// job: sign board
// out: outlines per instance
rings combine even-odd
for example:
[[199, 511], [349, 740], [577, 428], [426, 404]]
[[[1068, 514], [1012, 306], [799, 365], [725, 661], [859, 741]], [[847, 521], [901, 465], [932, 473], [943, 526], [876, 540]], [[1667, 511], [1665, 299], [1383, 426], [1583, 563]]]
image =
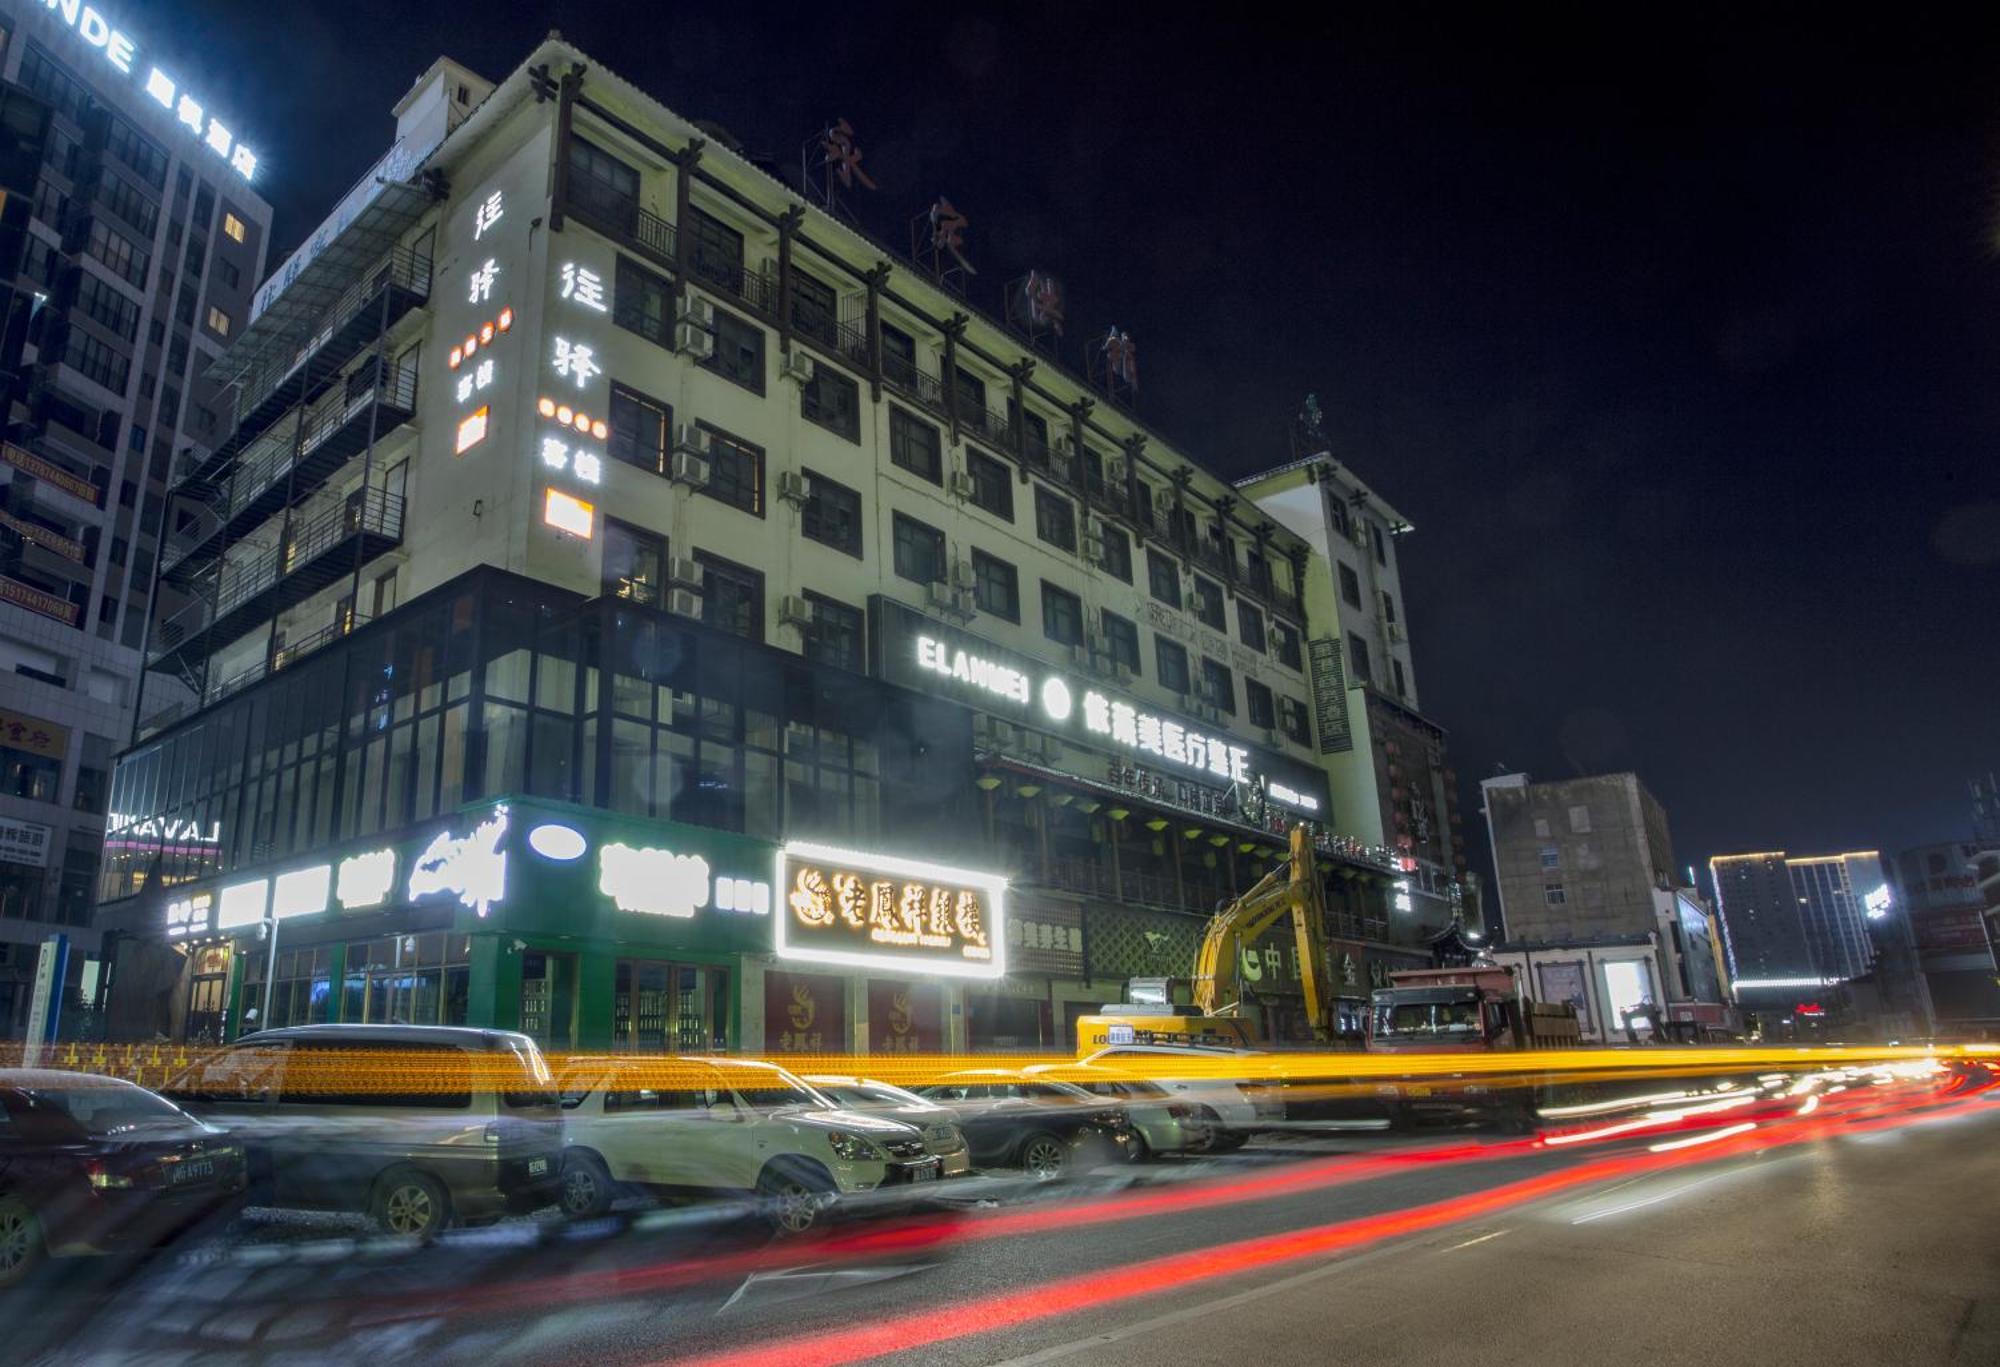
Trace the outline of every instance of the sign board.
[[84, 564], [88, 556], [83, 544], [41, 525], [4, 511], [0, 511], [0, 526], [31, 542], [78, 564]]
[[0, 443], [0, 460], [47, 484], [94, 506], [103, 506], [103, 492], [97, 485], [13, 443]]
[[77, 625], [80, 613], [78, 605], [60, 596], [43, 591], [10, 576], [0, 575], [0, 601], [8, 602], [71, 626]]
[[765, 1049], [781, 1053], [845, 1053], [848, 1049], [846, 1022], [846, 979], [840, 976], [769, 971], [764, 975], [765, 1029]]
[[58, 761], [66, 757], [69, 733], [66, 727], [22, 713], [0, 708], [0, 745]]
[[995, 875], [793, 841], [778, 852], [775, 879], [780, 904], [776, 916], [776, 953], [780, 958], [886, 968], [915, 968], [952, 976], [998, 978], [1006, 972], [1005, 878]]
[[42, 1048], [55, 1040], [58, 1032], [61, 1003], [61, 989], [66, 977], [68, 950], [68, 936], [59, 933], [46, 939], [40, 947], [33, 985], [22, 1066], [31, 1068], [39, 1065]]
[[1352, 749], [1353, 739], [1348, 712], [1341, 645], [1338, 640], [1322, 637], [1309, 641], [1309, 654], [1320, 754], [1344, 753]]
[[52, 828], [35, 823], [0, 818], [0, 861], [47, 868]]

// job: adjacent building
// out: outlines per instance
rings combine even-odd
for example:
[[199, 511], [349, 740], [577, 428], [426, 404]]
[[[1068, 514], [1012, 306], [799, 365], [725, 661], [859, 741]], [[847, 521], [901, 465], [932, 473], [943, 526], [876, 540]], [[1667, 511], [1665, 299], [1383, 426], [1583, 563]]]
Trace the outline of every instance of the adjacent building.
[[[1267, 518], [1111, 394], [1064, 369], [939, 279], [823, 211], [574, 47], [551, 37], [498, 85], [440, 59], [397, 106], [395, 145], [266, 284], [217, 372], [238, 396], [226, 436], [174, 466], [175, 519], [148, 665], [186, 683], [198, 705], [154, 724], [118, 761], [100, 918], [122, 932], [109, 998], [118, 1033], [223, 1037], [258, 1019], [459, 1021], [523, 1028], [553, 1047], [813, 1050], [1062, 1046], [1076, 1016], [1120, 995], [1127, 976], [1187, 976], [1209, 913], [1280, 859], [1292, 823], [1314, 826], [1327, 870], [1334, 964], [1357, 1028], [1367, 982], [1427, 956], [1394, 930], [1399, 862], [1351, 835], [1322, 767], [1307, 642], [1321, 632], [1305, 600], [1310, 543]], [[1299, 1031], [1299, 964], [1281, 935], [1244, 951], [1251, 1010], [1278, 1036]]]
[[1987, 902], [1982, 889], [1982, 861], [1996, 858], [1971, 840], [1921, 846], [1900, 852], [1893, 863], [1894, 900], [1907, 912], [1920, 962], [1940, 1028], [1951, 1031], [2000, 1029], [2000, 962], [1996, 961]]
[[1308, 645], [1318, 745], [1342, 828], [1368, 844], [1388, 847], [1405, 872], [1411, 922], [1435, 928], [1461, 919], [1480, 932], [1481, 909], [1467, 903], [1468, 855], [1445, 729], [1420, 709], [1406, 603], [1400, 579], [1400, 553], [1412, 526], [1342, 463], [1322, 452], [1238, 482], [1245, 498], [1312, 547], [1305, 574], [1306, 609], [1316, 631]]
[[71, 938], [72, 992], [94, 982], [100, 946], [89, 916], [103, 847], [113, 754], [129, 742], [141, 696], [142, 649], [173, 469], [211, 449], [225, 436], [229, 403], [205, 370], [247, 322], [266, 251], [270, 211], [255, 189], [256, 154], [240, 142], [233, 110], [207, 109], [194, 72], [161, 69], [142, 35], [130, 35], [94, 9], [24, 3], [0, 11], [0, 191], [0, 283], [9, 293], [4, 441], [0, 443], [0, 1035], [18, 1032], [26, 1018], [37, 943], [58, 930]]
[[1735, 1027], [1716, 920], [1696, 891], [1678, 879], [1666, 812], [1636, 775], [1628, 772], [1541, 783], [1517, 772], [1484, 780], [1482, 794], [1494, 861], [1503, 939], [1494, 952], [1495, 961], [1516, 965], [1538, 998], [1575, 1003], [1586, 1040], [1613, 1041], [1672, 1031], [1687, 1035]]

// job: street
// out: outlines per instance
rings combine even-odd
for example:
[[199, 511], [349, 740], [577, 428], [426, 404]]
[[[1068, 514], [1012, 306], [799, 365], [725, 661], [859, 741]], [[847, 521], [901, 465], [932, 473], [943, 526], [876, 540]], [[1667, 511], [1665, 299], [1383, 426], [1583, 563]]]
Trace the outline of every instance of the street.
[[1991, 1194], [2000, 1177], [2000, 1103], [1900, 1086], [1856, 1090], [1811, 1118], [1715, 1128], [1649, 1147], [1659, 1134], [1561, 1146], [1472, 1132], [1274, 1134], [1230, 1155], [1124, 1169], [1064, 1188], [970, 1190], [957, 1209], [848, 1223], [812, 1240], [773, 1240], [748, 1221], [704, 1211], [637, 1208], [593, 1224], [565, 1226], [547, 1216], [454, 1233], [427, 1250], [383, 1242], [342, 1220], [257, 1213], [223, 1237], [196, 1238], [139, 1266], [68, 1262], [0, 1307], [17, 1361], [354, 1361], [415, 1355], [446, 1363], [835, 1363], [883, 1357], [896, 1362], [1297, 1363], [1567, 1360], [1972, 1363], [2000, 1356], [2000, 1242]]

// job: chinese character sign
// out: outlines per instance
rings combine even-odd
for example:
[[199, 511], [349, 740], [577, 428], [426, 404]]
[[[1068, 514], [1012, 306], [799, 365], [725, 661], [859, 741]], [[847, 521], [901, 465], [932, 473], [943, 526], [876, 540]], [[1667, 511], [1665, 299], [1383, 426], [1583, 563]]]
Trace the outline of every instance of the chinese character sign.
[[844, 117], [823, 132], [822, 149], [827, 165], [843, 186], [851, 189], [856, 182], [871, 190], [878, 188], [875, 183], [861, 168], [862, 153], [854, 141], [854, 130]]
[[992, 978], [1004, 973], [1003, 879], [996, 876], [794, 842], [779, 855], [780, 909], [777, 950], [780, 957], [849, 963], [922, 966], [939, 973]]

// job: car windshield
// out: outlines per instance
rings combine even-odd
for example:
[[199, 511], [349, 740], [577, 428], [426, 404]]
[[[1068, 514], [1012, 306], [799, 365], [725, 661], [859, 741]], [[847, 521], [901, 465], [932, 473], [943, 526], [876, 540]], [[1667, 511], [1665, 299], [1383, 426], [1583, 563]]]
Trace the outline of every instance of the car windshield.
[[508, 1040], [504, 1051], [514, 1064], [512, 1085], [502, 1092], [503, 1103], [510, 1108], [521, 1109], [558, 1106], [560, 1100], [552, 1075], [540, 1050], [532, 1044]]
[[800, 1079], [780, 1070], [765, 1071], [759, 1070], [750, 1075], [730, 1080], [732, 1089], [743, 1103], [756, 1109], [766, 1111], [789, 1107], [830, 1107], [835, 1103]]
[[168, 1101], [139, 1087], [107, 1083], [59, 1089], [37, 1089], [32, 1093], [38, 1102], [54, 1105], [65, 1113], [85, 1132], [94, 1136], [111, 1136], [150, 1126], [193, 1123], [188, 1115]]
[[1480, 1007], [1476, 996], [1468, 995], [1463, 998], [1441, 1001], [1406, 1002], [1378, 1001], [1375, 1005], [1375, 1032], [1378, 1036], [1443, 1037], [1477, 1038], [1481, 1032]]

